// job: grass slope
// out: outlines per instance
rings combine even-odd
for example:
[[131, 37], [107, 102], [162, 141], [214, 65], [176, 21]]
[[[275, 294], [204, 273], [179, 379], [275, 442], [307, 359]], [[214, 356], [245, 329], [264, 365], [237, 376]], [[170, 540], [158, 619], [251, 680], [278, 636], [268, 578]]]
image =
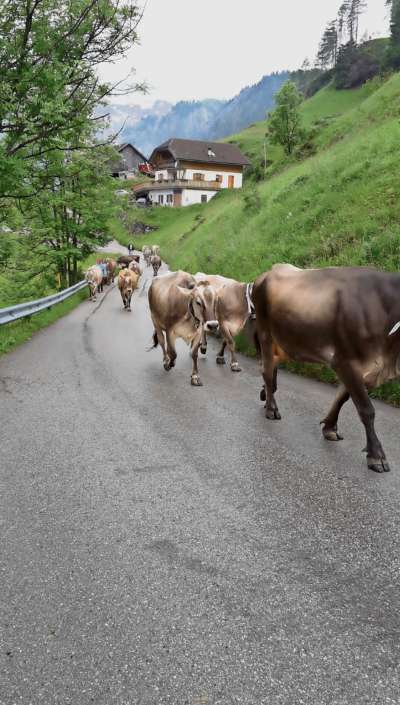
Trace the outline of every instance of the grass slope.
[[[207, 206], [196, 206], [180, 209], [153, 209], [146, 217], [149, 223], [159, 227], [158, 232], [142, 238], [140, 242], [150, 244], [155, 240], [161, 246], [163, 255], [172, 267], [193, 271], [217, 272], [241, 280], [250, 281], [277, 262], [286, 261], [302, 267], [337, 265], [370, 265], [389, 270], [400, 270], [400, 172], [398, 165], [400, 97], [400, 74], [380, 85], [366, 86], [358, 91], [335, 92], [330, 88], [325, 89], [304, 104], [303, 113], [314, 130], [313, 142], [317, 154], [301, 162], [288, 162], [273, 176], [258, 184], [250, 183], [241, 191], [219, 193]], [[241, 147], [251, 155], [257, 145], [260, 152], [264, 127], [259, 129], [258, 143], [253, 133], [255, 127], [241, 134]], [[393, 402], [400, 403], [400, 385], [391, 383], [378, 393]]]

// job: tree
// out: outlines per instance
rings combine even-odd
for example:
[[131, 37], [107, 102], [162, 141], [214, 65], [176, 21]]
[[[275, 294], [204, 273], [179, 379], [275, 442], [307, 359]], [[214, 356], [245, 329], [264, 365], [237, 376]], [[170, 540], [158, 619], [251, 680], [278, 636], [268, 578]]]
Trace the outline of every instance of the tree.
[[269, 117], [269, 135], [273, 143], [282, 145], [287, 155], [291, 155], [295, 147], [301, 140], [304, 135], [304, 131], [301, 124], [301, 119], [299, 111], [299, 106], [303, 99], [294, 82], [288, 80], [281, 88], [275, 97], [276, 107]]
[[390, 43], [387, 54], [386, 62], [387, 66], [400, 70], [400, 0], [387, 0], [386, 4], [391, 8], [390, 26], [391, 34]]
[[41, 161], [51, 152], [65, 152], [85, 147], [76, 138], [88, 122], [99, 123], [101, 118], [95, 110], [107, 96], [136, 86], [111, 85], [100, 81], [97, 68], [101, 63], [115, 61], [137, 40], [136, 28], [141, 15], [136, 0], [32, 0], [0, 0], [0, 197], [29, 197], [43, 186]]
[[317, 58], [318, 65], [323, 69], [330, 68], [336, 64], [338, 48], [338, 36], [337, 21], [335, 20], [328, 24], [325, 30], [320, 43]]

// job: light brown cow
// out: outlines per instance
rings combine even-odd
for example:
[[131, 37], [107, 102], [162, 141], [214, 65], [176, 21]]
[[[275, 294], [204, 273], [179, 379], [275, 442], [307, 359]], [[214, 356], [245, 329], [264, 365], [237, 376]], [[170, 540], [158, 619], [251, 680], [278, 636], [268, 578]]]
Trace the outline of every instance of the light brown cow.
[[139, 279], [139, 274], [129, 269], [125, 268], [119, 272], [118, 279], [118, 285], [123, 303], [124, 307], [127, 311], [131, 311], [131, 300], [133, 292], [137, 288]]
[[160, 247], [158, 245], [154, 245], [151, 247], [151, 251], [152, 255], [160, 255]]
[[198, 371], [198, 354], [203, 328], [209, 331], [218, 329], [215, 310], [216, 295], [214, 290], [207, 281], [196, 282], [193, 276], [183, 271], [179, 271], [160, 276], [152, 281], [148, 294], [151, 315], [154, 326], [154, 348], [160, 343], [163, 353], [163, 362], [165, 371], [174, 367], [177, 355], [175, 347], [176, 338], [182, 338], [186, 343], [191, 345], [193, 365], [190, 383], [194, 386], [202, 386]]
[[[235, 337], [242, 331], [248, 320], [254, 317], [254, 308], [251, 299], [251, 284], [242, 283], [235, 280], [218, 275], [208, 275], [199, 272], [195, 276], [196, 282], [206, 278], [217, 293], [217, 301], [216, 310], [219, 329], [223, 337], [222, 346], [216, 358], [217, 364], [225, 364], [224, 352], [227, 346], [231, 355], [230, 369], [234, 372], [240, 372], [241, 368], [236, 358]], [[203, 355], [207, 353], [207, 336], [204, 330], [200, 349]]]
[[262, 356], [264, 385], [260, 398], [266, 402], [266, 416], [270, 419], [281, 419], [274, 394], [277, 388], [277, 364], [284, 357], [301, 361], [325, 363], [334, 370], [342, 383], [333, 405], [322, 422], [324, 438], [333, 441], [343, 440], [337, 429], [338, 416], [344, 403], [351, 397], [366, 431], [367, 443], [366, 450], [368, 467], [376, 472], [386, 472], [390, 469], [382, 446], [375, 432], [374, 423], [375, 412], [367, 391], [390, 379], [400, 377], [400, 275], [383, 272], [368, 268], [344, 267], [302, 270], [287, 264], [281, 264], [259, 277], [253, 286], [253, 299], [256, 311], [257, 336]]
[[142, 273], [142, 269], [138, 263], [139, 262], [133, 261], [129, 263], [128, 269], [133, 271], [137, 273], [140, 277]]
[[159, 255], [152, 255], [151, 258], [150, 262], [153, 269], [153, 275], [156, 277], [160, 268], [162, 264], [162, 263], [161, 259]]
[[87, 270], [85, 275], [85, 279], [88, 284], [89, 288], [89, 296], [92, 301], [96, 301], [96, 293], [103, 291], [103, 273], [99, 265], [93, 265]]
[[152, 251], [150, 247], [148, 246], [143, 246], [142, 250], [144, 259], [146, 263], [146, 267], [150, 265], [150, 260], [152, 255]]

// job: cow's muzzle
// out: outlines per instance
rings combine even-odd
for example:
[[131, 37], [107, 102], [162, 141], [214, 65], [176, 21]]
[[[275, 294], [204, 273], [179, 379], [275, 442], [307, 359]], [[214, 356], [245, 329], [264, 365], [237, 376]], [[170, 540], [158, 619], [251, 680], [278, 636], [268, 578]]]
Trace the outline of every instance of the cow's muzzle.
[[212, 321], [207, 321], [204, 325], [205, 332], [206, 331], [217, 331], [219, 327], [219, 325], [218, 321], [214, 320], [215, 321], [210, 320]]

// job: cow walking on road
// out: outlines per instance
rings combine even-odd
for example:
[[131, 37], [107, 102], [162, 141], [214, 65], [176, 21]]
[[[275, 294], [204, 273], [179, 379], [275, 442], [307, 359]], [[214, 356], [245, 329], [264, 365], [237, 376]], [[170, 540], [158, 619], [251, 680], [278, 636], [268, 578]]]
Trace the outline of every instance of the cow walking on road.
[[147, 246], [143, 246], [142, 253], [143, 251], [143, 256], [146, 263], [146, 266], [150, 266], [150, 262], [152, 254], [152, 252], [151, 248]]
[[161, 259], [159, 255], [152, 255], [151, 258], [150, 262], [153, 269], [153, 273], [154, 277], [157, 277], [158, 273], [159, 270], [162, 264], [162, 263]]
[[96, 294], [103, 291], [103, 273], [99, 265], [94, 265], [88, 269], [85, 275], [85, 279], [88, 284], [89, 290], [89, 296], [90, 300], [95, 301], [96, 299]]
[[[207, 275], [203, 273], [196, 273], [195, 278], [197, 282], [205, 278], [215, 290], [217, 295], [216, 310], [220, 333], [222, 334], [223, 340], [221, 348], [216, 357], [217, 364], [225, 364], [225, 350], [227, 346], [231, 355], [230, 369], [234, 372], [240, 372], [241, 368], [236, 357], [235, 338], [245, 326], [248, 320], [254, 317], [254, 308], [251, 299], [251, 289], [252, 285], [239, 282], [235, 280], [218, 275]], [[200, 349], [203, 355], [207, 353], [207, 335], [204, 330]]]
[[301, 270], [288, 264], [281, 264], [259, 277], [254, 284], [253, 297], [256, 313], [257, 338], [261, 353], [265, 387], [261, 393], [261, 399], [266, 402], [266, 416], [270, 419], [281, 419], [275, 396], [277, 388], [277, 365], [281, 360], [288, 359], [327, 364], [334, 370], [342, 383], [332, 407], [322, 422], [324, 437], [330, 441], [341, 441], [337, 426], [340, 410], [349, 397], [353, 400], [366, 432], [367, 442], [366, 449], [368, 467], [376, 472], [388, 472], [390, 468], [374, 426], [375, 411], [367, 391], [389, 380], [400, 376], [400, 275], [387, 273], [367, 268], [334, 268]]
[[137, 272], [125, 268], [119, 272], [118, 279], [118, 285], [125, 310], [131, 312], [131, 300], [134, 290], [138, 287], [139, 275]]
[[215, 310], [216, 295], [214, 290], [207, 281], [196, 282], [192, 275], [182, 271], [178, 271], [158, 277], [152, 281], [148, 294], [151, 315], [154, 326], [154, 348], [160, 343], [163, 353], [163, 362], [165, 371], [174, 367], [177, 355], [175, 347], [176, 338], [181, 338], [191, 346], [193, 364], [191, 378], [191, 385], [196, 386], [202, 386], [198, 371], [198, 352], [202, 335], [203, 327], [209, 331], [218, 329]]

